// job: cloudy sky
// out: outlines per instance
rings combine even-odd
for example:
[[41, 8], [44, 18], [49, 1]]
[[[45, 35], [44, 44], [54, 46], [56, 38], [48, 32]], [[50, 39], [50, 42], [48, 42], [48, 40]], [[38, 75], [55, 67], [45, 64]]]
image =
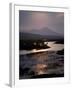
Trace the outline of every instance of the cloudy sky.
[[24, 32], [23, 31], [25, 32], [26, 31], [30, 32], [30, 30], [35, 30], [33, 29], [37, 30], [35, 29], [40, 30], [44, 28], [49, 28], [55, 32], [62, 34], [64, 33], [64, 13], [62, 12], [41, 12], [35, 11], [37, 12], [33, 11], [26, 11], [20, 10], [19, 13], [19, 27], [20, 31]]

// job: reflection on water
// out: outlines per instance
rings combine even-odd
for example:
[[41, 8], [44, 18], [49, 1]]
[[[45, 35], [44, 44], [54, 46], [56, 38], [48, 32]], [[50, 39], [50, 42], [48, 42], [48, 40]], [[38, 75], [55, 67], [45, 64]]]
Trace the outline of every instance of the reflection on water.
[[41, 74], [46, 74], [46, 70], [45, 70], [47, 67], [47, 65], [43, 64], [38, 64], [35, 66], [34, 67], [36, 74], [40, 75]]
[[[36, 52], [36, 49], [32, 50], [37, 53], [22, 54], [24, 53], [20, 54], [20, 74], [19, 72], [20, 76], [19, 78], [21, 79], [28, 78], [32, 78], [34, 76], [48, 74], [48, 75], [55, 74], [59, 74], [57, 75], [62, 74], [64, 74], [64, 54], [58, 54], [57, 51], [59, 50], [55, 50], [54, 50], [53, 46], [54, 47], [56, 48], [54, 49], [56, 49], [57, 46], [58, 49], [57, 45], [55, 46], [54, 41], [53, 43], [52, 43], [47, 44], [53, 47], [51, 48], [51, 50], [49, 47], [48, 51], [40, 52]], [[62, 44], [60, 45], [59, 43], [59, 48], [60, 46], [59, 51], [61, 49], [62, 50], [64, 48]], [[53, 48], [53, 49], [52, 51], [52, 48]]]
[[61, 50], [65, 47], [64, 46], [63, 44], [55, 44], [55, 42], [49, 42], [48, 45], [52, 48], [47, 49], [50, 50], [55, 50], [53, 51]]

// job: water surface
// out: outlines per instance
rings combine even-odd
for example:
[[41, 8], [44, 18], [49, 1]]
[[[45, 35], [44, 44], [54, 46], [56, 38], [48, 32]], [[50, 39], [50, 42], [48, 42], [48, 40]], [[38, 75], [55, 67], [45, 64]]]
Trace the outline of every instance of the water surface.
[[[23, 50], [24, 51], [20, 51], [20, 67], [19, 65], [20, 69], [20, 77], [18, 78], [22, 79], [31, 78], [38, 75], [63, 75], [64, 73], [64, 54], [61, 55], [56, 52], [64, 49], [64, 45], [62, 44], [56, 44], [55, 41], [53, 42], [48, 42], [48, 46], [52, 47], [51, 48], [38, 50], [34, 49], [29, 51]], [[44, 77], [45, 79], [45, 76]]]

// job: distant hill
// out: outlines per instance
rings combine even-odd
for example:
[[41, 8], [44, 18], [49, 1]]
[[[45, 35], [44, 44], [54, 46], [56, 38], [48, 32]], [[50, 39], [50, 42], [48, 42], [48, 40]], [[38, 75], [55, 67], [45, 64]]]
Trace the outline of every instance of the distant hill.
[[29, 33], [36, 34], [42, 35], [53, 36], [63, 36], [59, 33], [55, 32], [56, 31], [49, 29], [51, 28], [44, 27], [46, 28], [43, 28], [39, 30], [34, 29], [33, 31], [33, 29], [29, 31], [31, 32]]
[[24, 32], [19, 32], [20, 40], [40, 40], [44, 39], [51, 40], [56, 40], [63, 39], [63, 37], [59, 35], [60, 36], [56, 35], [46, 35], [36, 34]]
[[[51, 29], [47, 27], [45, 27], [41, 29], [36, 29], [24, 30], [23, 31], [27, 33], [37, 34], [42, 35], [43, 35], [56, 36], [65, 36], [63, 35], [64, 33], [63, 34], [59, 33], [54, 30]], [[21, 29], [20, 31], [22, 31]]]

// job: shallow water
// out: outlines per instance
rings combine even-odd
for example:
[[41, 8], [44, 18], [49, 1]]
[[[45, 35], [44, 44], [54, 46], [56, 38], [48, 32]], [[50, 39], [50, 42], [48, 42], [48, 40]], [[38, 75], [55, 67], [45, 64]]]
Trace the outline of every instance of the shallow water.
[[32, 78], [32, 76], [41, 75], [46, 74], [50, 74], [48, 75], [53, 74], [64, 74], [64, 55], [57, 54], [57, 51], [64, 49], [64, 45], [62, 44], [55, 44], [55, 42], [49, 42], [48, 44], [51, 48], [39, 50], [34, 49], [36, 50], [26, 51], [22, 50], [24, 51], [20, 51], [20, 63], [19, 67], [20, 69], [21, 67], [20, 72], [19, 78], [21, 79]]

